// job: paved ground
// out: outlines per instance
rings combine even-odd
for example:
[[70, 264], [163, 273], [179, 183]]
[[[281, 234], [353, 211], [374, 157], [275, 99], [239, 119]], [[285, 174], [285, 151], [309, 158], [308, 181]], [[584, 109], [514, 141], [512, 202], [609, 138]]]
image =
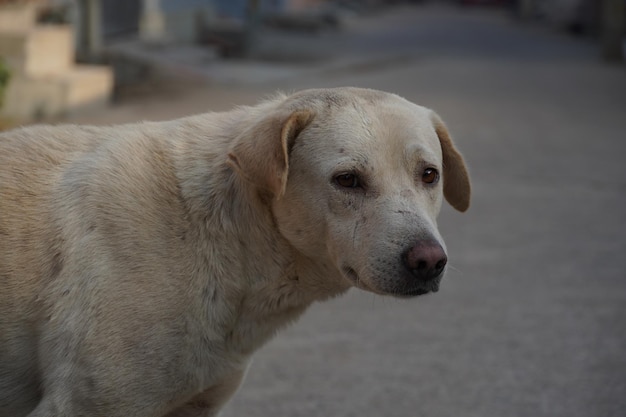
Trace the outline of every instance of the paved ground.
[[626, 133], [626, 71], [598, 63], [594, 45], [540, 28], [519, 26], [503, 15], [489, 12], [460, 13], [451, 9], [405, 8], [354, 25], [345, 33], [318, 38], [335, 48], [325, 64], [336, 63], [343, 57], [370, 58], [357, 65], [340, 65], [261, 83], [244, 82], [226, 87], [213, 84], [136, 97], [111, 110], [80, 121], [109, 122], [165, 118], [208, 109], [226, 109], [233, 104], [250, 103], [278, 87], [289, 89], [316, 86], [354, 85], [390, 90], [437, 110], [449, 124], [471, 167], [474, 187], [473, 205], [467, 215], [444, 209], [439, 223], [449, 247], [452, 266], [439, 293], [406, 302], [355, 291], [335, 301], [314, 306], [299, 323], [281, 334], [258, 353], [243, 387], [223, 413], [224, 417], [401, 416], [509, 416], [620, 417], [626, 415]]

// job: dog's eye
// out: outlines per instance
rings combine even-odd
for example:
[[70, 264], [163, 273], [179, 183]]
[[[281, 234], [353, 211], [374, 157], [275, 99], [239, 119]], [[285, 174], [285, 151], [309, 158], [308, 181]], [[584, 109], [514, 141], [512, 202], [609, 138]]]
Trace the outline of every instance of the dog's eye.
[[439, 173], [436, 169], [430, 168], [426, 168], [428, 169], [425, 169], [422, 175], [422, 182], [423, 182], [427, 184], [434, 184], [438, 182], [439, 178]]
[[361, 182], [358, 176], [354, 174], [350, 173], [345, 173], [343, 174], [337, 175], [334, 179], [337, 184], [342, 187], [347, 188], [361, 188]]

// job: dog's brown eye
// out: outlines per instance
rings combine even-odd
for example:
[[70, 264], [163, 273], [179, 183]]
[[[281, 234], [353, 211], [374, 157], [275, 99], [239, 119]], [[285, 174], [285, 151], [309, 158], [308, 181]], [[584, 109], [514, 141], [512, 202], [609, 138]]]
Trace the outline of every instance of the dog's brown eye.
[[341, 174], [335, 177], [335, 182], [340, 186], [346, 188], [357, 188], [361, 187], [360, 181], [358, 177], [354, 174], [348, 173], [344, 173], [346, 174]]
[[439, 174], [437, 170], [432, 168], [428, 168], [426, 169], [425, 169], [422, 175], [422, 181], [427, 184], [432, 184], [436, 183], [439, 179]]

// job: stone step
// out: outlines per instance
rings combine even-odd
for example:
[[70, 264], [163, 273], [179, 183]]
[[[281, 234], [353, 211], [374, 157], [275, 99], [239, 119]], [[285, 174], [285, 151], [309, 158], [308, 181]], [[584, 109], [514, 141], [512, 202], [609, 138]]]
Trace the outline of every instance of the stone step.
[[71, 69], [74, 59], [74, 48], [72, 28], [68, 25], [38, 25], [28, 30], [18, 31], [0, 31], [0, 54], [4, 59], [12, 72], [34, 77], [60, 74]]
[[18, 121], [29, 121], [60, 117], [85, 110], [106, 106], [111, 97], [113, 86], [113, 71], [108, 67], [80, 65], [73, 67], [64, 74], [41, 77], [24, 76], [19, 74], [12, 77], [5, 92], [4, 103], [0, 111], [0, 116], [6, 119]]

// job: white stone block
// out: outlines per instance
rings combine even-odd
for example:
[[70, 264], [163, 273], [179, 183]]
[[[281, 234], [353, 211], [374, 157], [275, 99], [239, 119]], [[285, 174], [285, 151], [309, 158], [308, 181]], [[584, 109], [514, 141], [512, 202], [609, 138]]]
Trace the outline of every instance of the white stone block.
[[5, 93], [3, 106], [0, 110], [0, 114], [3, 118], [15, 121], [24, 121], [39, 120], [58, 117], [83, 110], [105, 105], [110, 101], [113, 87], [113, 74], [111, 68], [96, 66], [76, 66], [65, 74], [42, 77], [34, 77], [19, 75], [12, 77]]
[[70, 69], [74, 60], [74, 50], [73, 35], [70, 25], [40, 25], [26, 31], [18, 32], [0, 32], [0, 55], [4, 58], [12, 72], [34, 77], [60, 74]]
[[25, 2], [27, 3], [2, 4], [0, 7], [0, 37], [2, 32], [22, 32], [27, 31], [35, 25], [36, 21], [37, 5], [33, 2]]

